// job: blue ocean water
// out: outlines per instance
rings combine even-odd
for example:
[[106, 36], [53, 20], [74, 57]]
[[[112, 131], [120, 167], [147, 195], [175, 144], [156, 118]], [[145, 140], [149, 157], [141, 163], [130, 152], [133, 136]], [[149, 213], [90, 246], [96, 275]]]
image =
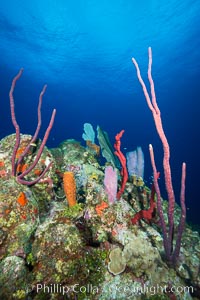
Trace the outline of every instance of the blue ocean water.
[[98, 125], [109, 134], [112, 144], [115, 136], [121, 129], [126, 130], [122, 139], [122, 148], [124, 152], [133, 150], [138, 146], [142, 147], [145, 157], [145, 182], [150, 185], [152, 172], [149, 156], [148, 145], [153, 143], [157, 167], [161, 174], [160, 182], [162, 194], [165, 196], [162, 165], [163, 152], [161, 143], [156, 132], [152, 115], [148, 108], [131, 59], [135, 57], [140, 67], [142, 75], [147, 85], [148, 47], [152, 46], [153, 56], [153, 73], [158, 104], [162, 113], [163, 124], [171, 149], [171, 163], [173, 183], [177, 201], [179, 201], [181, 170], [181, 165], [184, 160], [187, 164], [186, 197], [188, 222], [199, 223], [199, 214], [200, 206], [199, 195], [200, 145], [199, 141], [200, 89], [200, 21], [199, 17], [200, 1], [160, 0], [125, 0], [98, 0], [37, 0], [33, 1], [21, 0], [1, 1], [0, 12], [0, 138], [15, 132], [11, 120], [8, 94], [12, 80], [20, 68], [24, 67], [24, 72], [15, 89], [15, 106], [17, 119], [22, 133], [33, 134], [37, 120], [37, 107], [38, 97], [43, 85], [47, 83], [48, 87], [43, 100], [42, 112], [43, 122], [40, 137], [42, 138], [54, 107], [57, 111], [56, 118], [47, 146], [55, 147], [65, 139], [72, 138], [82, 141], [83, 124], [89, 121], [94, 127]]

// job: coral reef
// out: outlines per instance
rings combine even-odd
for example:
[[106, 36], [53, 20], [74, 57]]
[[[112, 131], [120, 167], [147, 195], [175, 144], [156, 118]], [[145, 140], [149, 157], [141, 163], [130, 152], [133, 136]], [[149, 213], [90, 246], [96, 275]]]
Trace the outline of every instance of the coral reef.
[[[0, 141], [0, 238], [0, 299], [74, 299], [84, 300], [159, 299], [198, 299], [200, 286], [199, 264], [200, 260], [200, 241], [198, 232], [193, 232], [187, 225], [183, 235], [180, 257], [175, 267], [169, 266], [165, 260], [162, 235], [157, 212], [151, 220], [140, 219], [134, 226], [131, 221], [135, 214], [142, 209], [148, 209], [151, 195], [151, 190], [143, 184], [139, 184], [130, 177], [126, 183], [124, 192], [120, 200], [115, 199], [110, 202], [104, 185], [105, 171], [106, 166], [101, 166], [95, 153], [90, 147], [84, 147], [78, 142], [74, 140], [65, 140], [58, 148], [52, 149], [45, 148], [37, 165], [26, 178], [33, 181], [36, 175], [46, 166], [47, 160], [53, 163], [42, 179], [33, 186], [19, 184], [11, 174], [11, 163], [10, 159], [15, 138], [13, 134]], [[76, 202], [71, 207], [64, 191], [63, 177], [64, 172], [72, 172], [76, 185]], [[35, 157], [35, 148], [29, 154], [21, 167], [32, 162]], [[32, 138], [27, 135], [21, 135], [20, 149]], [[180, 208], [176, 204], [175, 209], [175, 226], [179, 220]], [[162, 199], [164, 216], [167, 221], [167, 212], [168, 202]]]
[[[151, 74], [152, 53], [149, 47], [149, 59], [148, 76], [151, 88], [152, 102], [140, 74], [139, 66], [134, 58], [133, 61], [149, 107], [152, 112], [156, 127], [162, 142], [164, 154], [163, 165], [168, 201], [162, 200], [158, 182], [159, 172], [157, 172], [152, 145], [149, 147], [154, 179], [151, 189], [145, 186], [143, 179], [144, 159], [141, 151], [137, 151], [137, 158], [128, 159], [128, 165], [132, 164], [128, 174], [126, 158], [121, 149], [121, 140], [124, 130], [120, 131], [115, 137], [114, 151], [106, 132], [97, 127], [97, 138], [100, 145], [95, 145], [95, 133], [91, 124], [85, 122], [83, 138], [86, 142], [86, 148], [73, 139], [63, 141], [57, 148], [49, 149], [45, 146], [54, 122], [56, 110], [54, 109], [42, 141], [38, 139], [41, 122], [41, 105], [46, 86], [40, 92], [38, 107], [38, 122], [34, 136], [20, 134], [20, 129], [15, 116], [13, 92], [17, 81], [21, 76], [23, 69], [14, 77], [9, 94], [10, 99], [11, 117], [16, 133], [0, 140], [0, 299], [11, 300], [20, 299], [37, 300], [42, 299], [99, 300], [192, 299], [200, 299], [200, 241], [198, 232], [193, 231], [186, 223], [185, 189], [186, 163], [182, 165], [180, 208], [175, 202], [172, 184], [169, 160], [169, 146], [162, 125], [161, 115], [156, 100], [153, 81]], [[105, 165], [100, 164], [100, 153], [106, 160]]]

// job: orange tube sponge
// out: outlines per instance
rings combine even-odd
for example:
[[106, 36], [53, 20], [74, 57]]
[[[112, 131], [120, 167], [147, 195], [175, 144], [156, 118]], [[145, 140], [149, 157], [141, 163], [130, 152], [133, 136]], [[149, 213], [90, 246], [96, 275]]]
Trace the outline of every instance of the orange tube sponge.
[[25, 206], [28, 202], [27, 197], [26, 199], [26, 194], [24, 192], [20, 192], [19, 196], [17, 200], [17, 201], [21, 206]]
[[64, 172], [63, 177], [63, 186], [66, 198], [67, 198], [69, 206], [70, 207], [74, 206], [76, 203], [76, 184], [73, 172]]

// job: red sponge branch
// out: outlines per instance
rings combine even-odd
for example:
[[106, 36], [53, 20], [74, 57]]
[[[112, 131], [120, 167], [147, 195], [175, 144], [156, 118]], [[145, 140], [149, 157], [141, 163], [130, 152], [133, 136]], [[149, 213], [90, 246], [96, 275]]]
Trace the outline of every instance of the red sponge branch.
[[[135, 215], [131, 220], [132, 224], [135, 225], [140, 219], [144, 219], [148, 221], [151, 221], [153, 219], [155, 210], [156, 210], [156, 203], [154, 197], [155, 199], [155, 186], [153, 182], [151, 189], [150, 205], [148, 209], [146, 210], [141, 210], [135, 214]], [[157, 178], [158, 180], [160, 174], [158, 171], [157, 174]]]
[[126, 165], [126, 159], [124, 155], [121, 151], [121, 138], [124, 132], [124, 130], [121, 130], [115, 137], [115, 142], [114, 147], [116, 151], [114, 153], [118, 158], [121, 164], [122, 170], [121, 168], [121, 172], [122, 180], [121, 187], [117, 194], [117, 199], [119, 200], [121, 196], [124, 191], [126, 183], [128, 179], [128, 173]]

